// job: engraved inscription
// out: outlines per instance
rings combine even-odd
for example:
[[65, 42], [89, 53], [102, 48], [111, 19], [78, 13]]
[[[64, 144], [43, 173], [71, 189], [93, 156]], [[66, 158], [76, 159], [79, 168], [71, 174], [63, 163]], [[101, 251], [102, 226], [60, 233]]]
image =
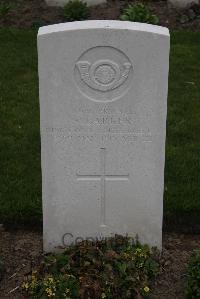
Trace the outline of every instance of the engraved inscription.
[[98, 102], [110, 102], [115, 100], [123, 96], [127, 92], [131, 85], [132, 76], [133, 70], [132, 64], [128, 57], [120, 50], [112, 47], [104, 46], [101, 46], [89, 49], [80, 56], [75, 64], [75, 68], [74, 73], [76, 82], [78, 87], [82, 94], [86, 96], [91, 100]]
[[77, 180], [80, 181], [100, 181], [101, 185], [101, 209], [100, 220], [101, 226], [105, 226], [106, 224], [106, 181], [128, 181], [129, 179], [129, 174], [111, 174], [106, 172], [106, 148], [100, 148], [100, 165], [101, 169], [99, 174], [83, 174], [77, 173]]
[[57, 145], [66, 142], [72, 143], [74, 142], [91, 143], [95, 142], [100, 147], [107, 147], [107, 144], [117, 143], [122, 145], [133, 144], [137, 142], [147, 143], [151, 143], [153, 140], [151, 129], [144, 122], [140, 123], [138, 116], [129, 106], [125, 107], [111, 107], [107, 104], [97, 107], [94, 111], [89, 108], [81, 105], [76, 111], [76, 115], [68, 122], [59, 127], [49, 127], [45, 130], [48, 135], [53, 137]]
[[82, 127], [72, 128], [46, 128], [46, 133], [54, 134], [52, 135], [57, 139], [56, 143], [69, 141], [92, 142], [99, 142], [99, 144], [103, 144], [107, 142], [111, 143], [116, 141], [123, 144], [131, 144], [137, 142], [152, 143], [152, 135], [149, 129], [143, 130], [145, 129], [137, 129], [135, 128], [127, 130], [123, 130], [119, 133], [117, 129], [108, 128], [106, 131], [102, 129], [95, 131], [91, 129]]

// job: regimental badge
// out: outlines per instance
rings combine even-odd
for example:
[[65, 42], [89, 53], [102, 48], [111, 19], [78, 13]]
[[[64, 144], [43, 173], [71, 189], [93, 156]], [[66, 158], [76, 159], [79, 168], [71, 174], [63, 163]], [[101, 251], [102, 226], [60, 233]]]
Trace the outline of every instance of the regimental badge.
[[88, 97], [92, 100], [97, 101], [102, 101], [106, 102], [115, 100], [124, 94], [128, 90], [132, 77], [133, 70], [132, 63], [124, 53], [116, 48], [99, 46], [88, 50], [80, 56], [75, 65], [75, 75], [76, 81], [81, 91]]

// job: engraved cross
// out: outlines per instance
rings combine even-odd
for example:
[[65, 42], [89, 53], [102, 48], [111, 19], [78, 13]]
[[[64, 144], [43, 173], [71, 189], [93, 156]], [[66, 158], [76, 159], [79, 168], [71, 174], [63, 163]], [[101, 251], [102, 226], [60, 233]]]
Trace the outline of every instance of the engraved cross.
[[80, 181], [100, 181], [101, 185], [101, 226], [105, 226], [106, 224], [106, 182], [109, 181], [128, 181], [129, 179], [129, 174], [107, 174], [106, 171], [106, 148], [101, 148], [100, 151], [100, 165], [101, 169], [100, 170], [100, 174], [77, 174], [77, 180]]

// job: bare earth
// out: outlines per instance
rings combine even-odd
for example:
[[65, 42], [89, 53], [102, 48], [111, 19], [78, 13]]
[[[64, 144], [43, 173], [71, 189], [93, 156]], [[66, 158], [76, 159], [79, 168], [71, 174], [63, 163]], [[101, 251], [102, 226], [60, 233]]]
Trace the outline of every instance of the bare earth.
[[[0, 256], [5, 260], [6, 272], [0, 284], [0, 299], [13, 299], [15, 298], [20, 299], [24, 298], [20, 293], [18, 289], [22, 282], [24, 275], [28, 274], [32, 269], [36, 268], [42, 257], [42, 234], [38, 232], [23, 231], [21, 230], [13, 232], [9, 231], [1, 231], [0, 232]], [[163, 246], [162, 271], [153, 288], [153, 299], [184, 299], [185, 280], [185, 276], [187, 264], [193, 250], [199, 248], [200, 248], [200, 235], [189, 235], [166, 233], [164, 235]]]

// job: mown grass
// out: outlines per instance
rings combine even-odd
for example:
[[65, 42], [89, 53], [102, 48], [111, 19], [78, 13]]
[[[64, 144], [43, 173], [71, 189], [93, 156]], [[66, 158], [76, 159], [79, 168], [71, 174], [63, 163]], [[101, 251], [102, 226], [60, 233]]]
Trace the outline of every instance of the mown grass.
[[[37, 66], [36, 32], [10, 29], [0, 29], [0, 114], [1, 118], [0, 125], [0, 223], [25, 224], [42, 224], [41, 198], [40, 140], [39, 127], [39, 112]], [[175, 227], [179, 224], [189, 226], [200, 224], [200, 177], [200, 136], [199, 132], [200, 124], [200, 32], [176, 32], [172, 34], [171, 43], [170, 69], [167, 134], [165, 180], [165, 192], [164, 207], [165, 221], [169, 227], [171, 223]]]
[[36, 32], [13, 30], [0, 30], [0, 113], [1, 117], [0, 134], [0, 222], [12, 223], [15, 224], [22, 223], [41, 222], [41, 180], [40, 157], [39, 113], [38, 92], [37, 65]]
[[168, 225], [179, 226], [184, 225], [189, 228], [196, 229], [200, 222], [200, 136], [199, 132], [200, 126], [200, 32], [177, 32], [172, 34], [171, 43], [170, 68], [169, 85], [168, 108], [167, 135], [166, 157], [165, 180], [165, 198], [164, 205], [165, 219]]

